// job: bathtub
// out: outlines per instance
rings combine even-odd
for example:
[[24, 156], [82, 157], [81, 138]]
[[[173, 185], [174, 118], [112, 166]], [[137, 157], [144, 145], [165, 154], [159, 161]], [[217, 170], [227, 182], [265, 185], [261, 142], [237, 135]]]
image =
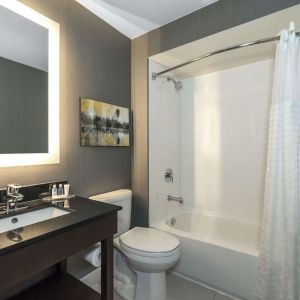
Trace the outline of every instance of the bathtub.
[[254, 299], [253, 293], [255, 284], [255, 276], [258, 257], [258, 250], [260, 226], [245, 220], [235, 219], [228, 217], [220, 216], [205, 212], [193, 210], [184, 210], [173, 217], [163, 222], [155, 224], [151, 227], [168, 232], [174, 235], [179, 239], [181, 246], [181, 257], [176, 267], [171, 271], [206, 285], [215, 289], [243, 299]]

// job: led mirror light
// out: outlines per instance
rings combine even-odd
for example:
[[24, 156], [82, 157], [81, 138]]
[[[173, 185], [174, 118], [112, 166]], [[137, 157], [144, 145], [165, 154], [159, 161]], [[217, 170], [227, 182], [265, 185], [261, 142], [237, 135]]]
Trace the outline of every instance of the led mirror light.
[[59, 142], [60, 138], [59, 125], [59, 24], [26, 6], [16, 0], [0, 0], [0, 5], [14, 12], [47, 29], [49, 34], [48, 47], [48, 153], [22, 154], [0, 154], [0, 167], [25, 166], [31, 165], [58, 164], [60, 161], [60, 152], [59, 154], [60, 147]]

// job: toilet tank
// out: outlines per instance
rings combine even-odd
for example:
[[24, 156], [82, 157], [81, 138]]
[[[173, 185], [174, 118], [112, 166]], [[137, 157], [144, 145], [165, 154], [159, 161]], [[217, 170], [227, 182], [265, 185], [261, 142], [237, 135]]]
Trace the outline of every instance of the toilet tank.
[[110, 192], [96, 195], [90, 197], [90, 199], [104, 202], [120, 206], [122, 207], [122, 210], [118, 211], [118, 231], [116, 235], [114, 236], [118, 236], [127, 231], [130, 229], [131, 216], [131, 212], [132, 194], [131, 190], [125, 189], [121, 189], [114, 191]]

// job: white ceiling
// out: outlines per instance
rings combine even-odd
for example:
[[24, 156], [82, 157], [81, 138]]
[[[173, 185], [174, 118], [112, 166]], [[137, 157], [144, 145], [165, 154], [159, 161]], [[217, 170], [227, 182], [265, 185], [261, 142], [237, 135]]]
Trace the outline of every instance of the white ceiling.
[[128, 37], [133, 39], [150, 31], [175, 20], [192, 12], [202, 8], [219, 0], [129, 0], [125, 1], [119, 0], [75, 0], [88, 9], [122, 33]]

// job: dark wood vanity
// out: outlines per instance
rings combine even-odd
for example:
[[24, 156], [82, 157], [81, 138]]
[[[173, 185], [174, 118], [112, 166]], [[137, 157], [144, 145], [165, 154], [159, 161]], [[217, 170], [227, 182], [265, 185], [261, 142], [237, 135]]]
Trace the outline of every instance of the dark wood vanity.
[[[113, 236], [117, 231], [117, 213], [120, 207], [79, 197], [70, 200], [69, 214], [24, 227], [21, 235], [23, 241], [15, 242], [9, 239], [6, 233], [0, 233], [0, 299], [7, 299], [13, 295], [13, 299], [84, 299], [113, 299]], [[101, 280], [101, 296], [97, 293], [67, 273], [66, 268], [66, 259], [101, 240], [102, 259]], [[47, 276], [41, 281], [34, 279], [46, 270], [52, 270], [51, 276]], [[28, 287], [28, 282], [34, 282], [38, 283]]]

